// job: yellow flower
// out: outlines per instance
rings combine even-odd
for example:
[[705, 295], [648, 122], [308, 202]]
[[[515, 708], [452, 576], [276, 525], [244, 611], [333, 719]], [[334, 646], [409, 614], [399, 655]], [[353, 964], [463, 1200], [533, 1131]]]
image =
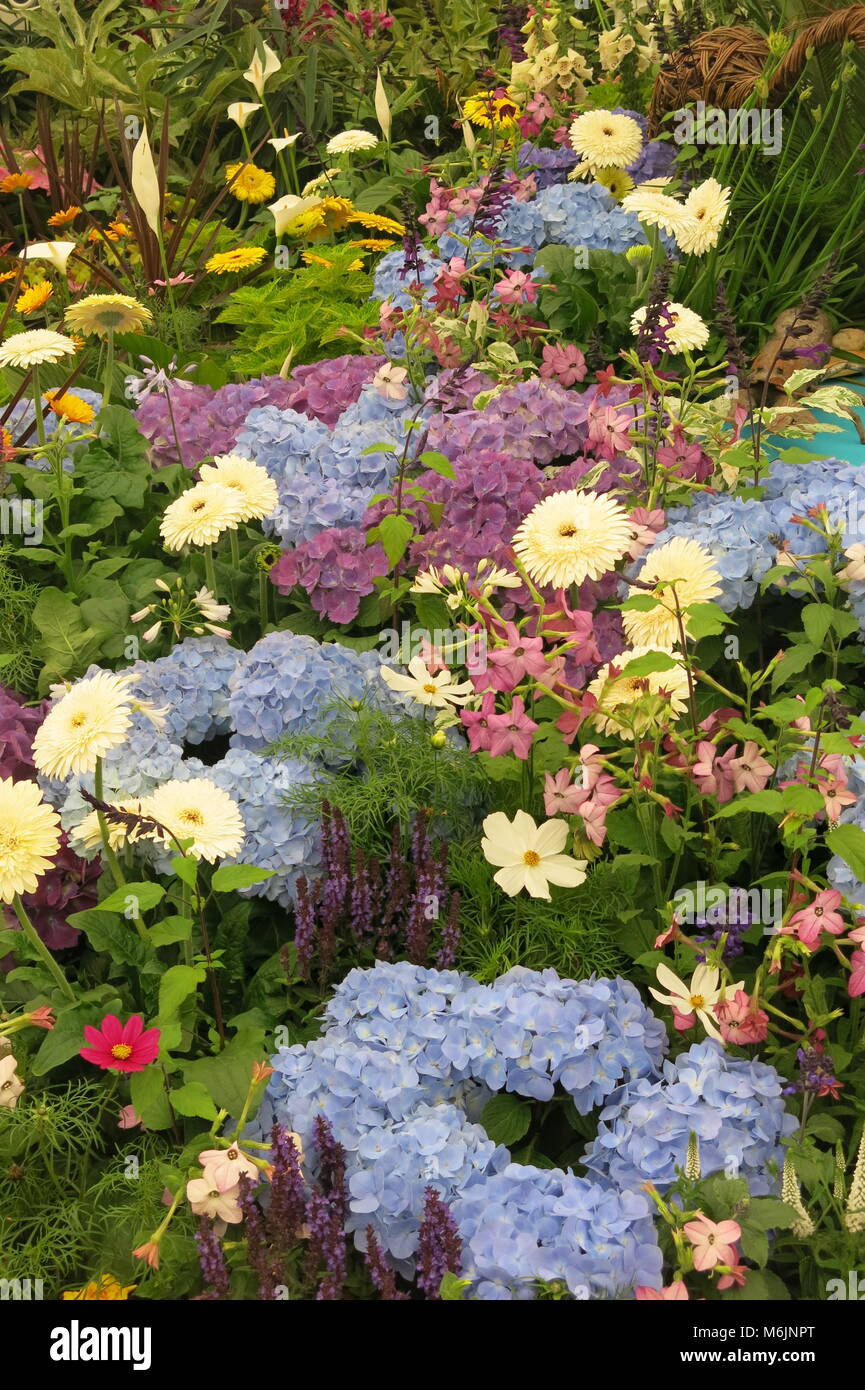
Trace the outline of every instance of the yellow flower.
[[626, 168], [635, 162], [643, 146], [643, 136], [640, 126], [632, 117], [600, 109], [582, 113], [570, 124], [569, 133], [572, 146], [582, 157], [580, 169], [585, 168], [593, 172], [611, 167]]
[[396, 243], [391, 239], [362, 238], [348, 241], [348, 246], [361, 248], [370, 251], [380, 251], [387, 250]]
[[73, 393], [51, 390], [43, 393], [43, 397], [49, 404], [51, 411], [59, 417], [75, 423], [90, 424], [95, 417], [95, 411], [89, 403]]
[[302, 251], [300, 257], [304, 264], [309, 265], [317, 265], [327, 267], [332, 267], [334, 262], [326, 258], [307, 251]]
[[[649, 646], [655, 649], [671, 650], [680, 640], [677, 606], [685, 632], [690, 629], [686, 609], [692, 604], [709, 602], [722, 592], [717, 582], [721, 576], [715, 568], [712, 555], [692, 539], [676, 537], [650, 553], [639, 574], [641, 587], [632, 589], [629, 598], [637, 595], [655, 598], [655, 606], [647, 611], [625, 610], [622, 615], [625, 634], [631, 644]], [[644, 586], [654, 583], [656, 588], [648, 592]]]
[[53, 293], [52, 285], [46, 280], [23, 291], [16, 300], [15, 309], [22, 316], [35, 312], [43, 307]]
[[348, 272], [356, 271], [360, 271], [364, 269], [362, 258], [355, 258], [347, 267]]
[[131, 228], [121, 220], [117, 219], [110, 222], [105, 231], [106, 237], [111, 241], [116, 241], [123, 237], [127, 237], [131, 235]]
[[498, 95], [492, 91], [484, 91], [473, 94], [463, 102], [463, 113], [465, 118], [474, 125], [486, 128], [509, 129], [515, 127], [519, 113], [519, 108], [514, 100], [508, 95]]
[[0, 283], [4, 283], [8, 281], [16, 278], [18, 274], [18, 270], [10, 270], [0, 274]]
[[104, 1301], [127, 1300], [130, 1294], [137, 1288], [136, 1284], [124, 1287], [112, 1274], [103, 1274], [95, 1281], [89, 1283], [79, 1289], [67, 1290], [62, 1293], [62, 1300]]
[[216, 274], [227, 274], [257, 267], [266, 257], [266, 249], [259, 247], [238, 247], [229, 251], [215, 254], [209, 258], [205, 264], [205, 271]]
[[655, 648], [639, 646], [619, 654], [603, 666], [588, 687], [588, 692], [597, 699], [597, 708], [590, 720], [600, 731], [630, 739], [637, 737], [659, 722], [659, 713], [651, 697], [664, 696], [665, 703], [660, 713], [661, 722], [679, 717], [686, 709], [688, 694], [687, 672], [679, 662], [667, 669], [650, 672], [644, 675], [628, 674], [629, 667], [639, 659], [651, 655], [662, 657], [670, 655], [658, 653]]
[[[121, 822], [107, 820], [106, 827], [110, 847], [115, 850], [120, 849], [141, 839], [153, 839], [152, 830], [142, 830], [140, 824], [134, 825], [131, 829]], [[88, 850], [99, 849], [103, 842], [98, 813], [93, 809], [69, 834], [71, 839], [81, 844]], [[115, 803], [116, 809], [138, 815], [143, 814], [141, 800], [122, 800]]]
[[367, 229], [392, 233], [397, 236], [403, 236], [405, 232], [405, 227], [397, 221], [383, 215], [355, 210], [347, 220], [351, 223], [356, 223]]
[[106, 336], [110, 333], [138, 332], [148, 323], [152, 321], [152, 312], [131, 296], [108, 293], [90, 295], [70, 306], [65, 315], [65, 322], [69, 328], [88, 334]]
[[600, 183], [607, 187], [613, 197], [620, 201], [634, 189], [634, 182], [624, 170], [611, 167], [596, 171], [593, 176], [596, 182]]
[[239, 200], [255, 204], [263, 203], [275, 193], [275, 179], [272, 174], [250, 163], [236, 162], [226, 165], [226, 182], [231, 185], [229, 190], [233, 196]]
[[260, 520], [272, 514], [278, 505], [278, 490], [275, 482], [262, 466], [238, 454], [215, 455], [213, 464], [203, 465], [200, 470], [200, 482], [205, 485], [217, 484], [235, 491], [242, 506], [241, 521]]
[[133, 698], [129, 689], [130, 676], [100, 671], [95, 676], [79, 681], [68, 690], [51, 709], [33, 739], [33, 761], [38, 770], [52, 780], [61, 780], [72, 774], [90, 773], [104, 754], [125, 741], [130, 724], [130, 714]]
[[216, 483], [205, 484], [199, 483], [189, 489], [167, 507], [162, 519], [160, 530], [165, 547], [173, 551], [179, 550], [186, 544], [200, 545], [213, 544], [225, 530], [233, 530], [239, 525], [243, 512], [243, 500], [235, 489]]
[[33, 177], [31, 173], [10, 173], [0, 181], [0, 192], [5, 193], [13, 193], [27, 189], [32, 185]]
[[595, 580], [614, 567], [627, 551], [633, 528], [624, 508], [607, 496], [571, 490], [553, 494], [535, 506], [514, 534], [513, 548], [532, 579], [537, 583], [563, 589], [589, 578]]
[[51, 227], [62, 227], [67, 225], [74, 221], [77, 216], [82, 212], [82, 207], [75, 205], [72, 205], [51, 215], [47, 220], [47, 225]]
[[245, 827], [239, 808], [229, 795], [207, 778], [194, 778], [184, 781], [175, 780], [162, 784], [143, 803], [144, 812], [165, 829], [156, 835], [166, 845], [173, 846], [172, 836], [181, 841], [192, 839], [190, 851], [194, 857], [212, 862], [218, 858], [235, 856], [241, 849], [245, 836]]
[[43, 802], [41, 792], [36, 783], [28, 780], [15, 782], [0, 778], [0, 902], [11, 903], [15, 895], [35, 891], [39, 878], [50, 868], [60, 845], [59, 817], [54, 809]]

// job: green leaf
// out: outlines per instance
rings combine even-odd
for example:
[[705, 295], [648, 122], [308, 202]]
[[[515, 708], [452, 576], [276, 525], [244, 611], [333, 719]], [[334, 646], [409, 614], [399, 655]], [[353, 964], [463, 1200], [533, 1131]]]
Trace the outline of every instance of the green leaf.
[[806, 669], [817, 654], [819, 648], [810, 643], [806, 642], [798, 644], [787, 650], [773, 672], [772, 679], [772, 688], [773, 692], [791, 676], [798, 674]]
[[739, 1222], [741, 1230], [741, 1251], [745, 1257], [760, 1266], [764, 1265], [768, 1258], [769, 1249], [768, 1240], [764, 1230], [747, 1219], [743, 1219]]
[[494, 1096], [485, 1106], [481, 1115], [481, 1123], [492, 1141], [510, 1147], [521, 1139], [528, 1131], [531, 1121], [531, 1106], [526, 1102], [509, 1093], [501, 1093]]
[[235, 891], [263, 881], [273, 876], [274, 871], [245, 864], [221, 865], [212, 876], [211, 886], [214, 891], [220, 893]]
[[84, 1025], [99, 1026], [105, 1014], [115, 1011], [111, 1006], [81, 1003], [71, 1007], [57, 1014], [55, 1028], [46, 1034], [38, 1050], [30, 1062], [29, 1069], [34, 1075], [41, 1076], [62, 1065], [77, 1055], [85, 1044]]
[[175, 1111], [187, 1117], [196, 1117], [212, 1121], [217, 1118], [218, 1112], [206, 1089], [201, 1082], [195, 1081], [185, 1084], [171, 1092], [171, 1104]]
[[184, 1000], [194, 992], [207, 975], [204, 967], [181, 964], [169, 968], [160, 980], [159, 991], [158, 1023], [167, 1022], [173, 1019]]
[[786, 1203], [778, 1199], [770, 1197], [753, 1197], [747, 1209], [746, 1218], [748, 1222], [762, 1230], [783, 1229], [790, 1227], [796, 1219], [797, 1213]]
[[716, 604], [707, 602], [690, 604], [687, 608], [687, 629], [689, 636], [696, 640], [721, 633], [724, 627], [734, 620]]
[[832, 625], [833, 609], [829, 604], [816, 604], [812, 603], [805, 606], [802, 611], [803, 628], [810, 642], [817, 648], [822, 648], [827, 634]]
[[815, 815], [824, 808], [823, 798], [817, 790], [797, 783], [783, 789], [782, 795], [785, 808], [792, 811], [809, 816]]
[[451, 1272], [447, 1272], [443, 1277], [439, 1289], [439, 1297], [441, 1301], [462, 1301], [463, 1293], [470, 1287], [471, 1281], [460, 1277]]
[[391, 567], [395, 566], [404, 555], [414, 534], [414, 528], [410, 519], [404, 514], [393, 513], [384, 517], [379, 525], [368, 532], [368, 539], [373, 538], [381, 542]]
[[825, 835], [825, 841], [828, 848], [849, 866], [860, 881], [865, 881], [865, 833], [857, 825], [843, 823]]
[[161, 1130], [171, 1127], [171, 1113], [165, 1091], [164, 1075], [160, 1066], [155, 1063], [130, 1076], [130, 1094], [131, 1102], [146, 1128], [153, 1130]]
[[83, 483], [92, 499], [113, 498], [124, 508], [138, 508], [142, 506], [151, 478], [148, 444], [136, 426], [135, 419], [131, 412], [120, 406], [104, 406], [99, 416], [100, 436], [82, 455], [76, 464], [76, 480]]
[[679, 665], [675, 658], [667, 653], [656, 651], [649, 651], [642, 656], [627, 662], [626, 667], [628, 679], [645, 676], [654, 673], [666, 671]]
[[456, 476], [452, 462], [440, 452], [431, 450], [423, 452], [419, 457], [419, 462], [423, 464], [425, 468], [429, 469], [442, 476], [453, 480]]
[[230, 1114], [240, 1115], [250, 1085], [252, 1062], [261, 1059], [262, 1047], [259, 1040], [247, 1034], [239, 1034], [217, 1055], [199, 1059], [185, 1066], [183, 1073], [185, 1082], [200, 1081], [218, 1108], [228, 1110]]
[[766, 790], [738, 798], [728, 803], [717, 812], [713, 818], [728, 818], [744, 811], [751, 812], [783, 813], [785, 806], [782, 794], [773, 790]]
[[189, 939], [194, 925], [192, 919], [176, 915], [166, 918], [154, 924], [149, 930], [150, 940], [154, 947], [162, 947]]
[[172, 873], [188, 886], [194, 886], [197, 878], [197, 861], [190, 856], [175, 855], [171, 861]]
[[623, 808], [609, 813], [606, 822], [607, 831], [611, 841], [639, 854], [644, 854], [647, 848], [645, 832], [635, 812], [630, 808]]
[[153, 958], [146, 944], [141, 940], [132, 924], [116, 915], [107, 913], [100, 909], [90, 909], [72, 914], [68, 918], [70, 925], [84, 932], [92, 949], [96, 951], [108, 953], [115, 962], [141, 970], [152, 962]]
[[111, 912], [123, 914], [140, 915], [156, 906], [165, 895], [165, 890], [161, 885], [151, 882], [132, 882], [117, 889], [92, 910], [99, 912]]

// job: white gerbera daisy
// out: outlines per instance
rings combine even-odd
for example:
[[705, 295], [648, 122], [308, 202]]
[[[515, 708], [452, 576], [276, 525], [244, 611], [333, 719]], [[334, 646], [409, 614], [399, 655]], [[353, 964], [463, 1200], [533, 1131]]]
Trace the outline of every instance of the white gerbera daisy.
[[131, 723], [130, 715], [134, 700], [129, 688], [130, 676], [101, 671], [94, 676], [80, 681], [67, 690], [49, 712], [36, 734], [33, 743], [33, 761], [38, 770], [51, 779], [63, 779], [72, 774], [88, 773], [94, 770], [99, 759], [112, 748], [124, 742]]
[[596, 579], [613, 568], [627, 551], [631, 542], [632, 527], [625, 509], [609, 498], [592, 492], [570, 490], [553, 494], [537, 504], [524, 520], [514, 535], [513, 548], [535, 583], [563, 589], [587, 578]]
[[195, 857], [212, 862], [218, 858], [233, 857], [239, 853], [245, 837], [245, 826], [238, 806], [227, 793], [207, 778], [194, 778], [186, 781], [174, 780], [164, 783], [142, 802], [142, 811], [165, 829], [154, 836], [176, 850], [174, 840], [183, 841], [192, 840], [189, 852]]
[[74, 355], [77, 349], [71, 338], [52, 330], [44, 329], [32, 329], [11, 335], [0, 346], [0, 367], [9, 366], [26, 370], [44, 363], [55, 363], [66, 357]]
[[587, 689], [597, 699], [597, 709], [591, 717], [593, 723], [603, 732], [614, 734], [626, 739], [633, 739], [658, 723], [659, 714], [656, 701], [649, 698], [664, 693], [667, 713], [675, 720], [686, 708], [688, 692], [687, 673], [679, 662], [667, 669], [641, 674], [628, 671], [635, 661], [650, 654], [669, 656], [651, 647], [635, 647], [616, 656], [602, 667]]
[[581, 156], [582, 162], [588, 169], [625, 168], [634, 163], [643, 147], [643, 136], [639, 125], [632, 117], [603, 110], [585, 112], [574, 120], [569, 129], [570, 140], [574, 150]]
[[[709, 339], [709, 328], [697, 313], [676, 302], [666, 302], [665, 307], [672, 319], [672, 323], [664, 328], [664, 335], [671, 352], [693, 351], [704, 347]], [[633, 315], [631, 321], [631, 330], [636, 336], [645, 318], [647, 310], [645, 306], [641, 306]]]
[[[106, 817], [106, 831], [110, 847], [114, 850], [121, 849], [142, 839], [152, 839], [152, 832], [138, 823], [125, 824]], [[103, 843], [102, 834], [97, 811], [93, 810], [69, 833], [69, 838], [79, 844], [86, 850], [99, 849]], [[137, 799], [116, 802], [115, 809], [137, 815], [144, 815], [141, 801]]]
[[658, 227], [666, 233], [677, 235], [687, 224], [689, 219], [684, 206], [672, 196], [663, 191], [663, 185], [657, 182], [649, 182], [638, 185], [622, 199], [622, 210], [632, 213], [645, 225]]
[[326, 145], [326, 153], [334, 155], [374, 149], [379, 143], [378, 139], [366, 130], [352, 129], [339, 133], [331, 138]]
[[680, 639], [679, 625], [676, 613], [677, 601], [686, 634], [688, 630], [688, 617], [684, 611], [692, 604], [709, 602], [722, 592], [718, 582], [721, 577], [714, 565], [713, 557], [694, 540], [682, 537], [677, 537], [650, 552], [638, 576], [641, 584], [658, 584], [652, 596], [643, 588], [632, 588], [630, 596], [641, 595], [657, 599], [654, 608], [646, 611], [625, 610], [622, 615], [625, 634], [631, 644], [671, 651]]
[[40, 877], [50, 868], [60, 845], [59, 816], [53, 808], [43, 802], [40, 790], [35, 782], [0, 779], [0, 902], [11, 903], [16, 895], [35, 891]]
[[159, 528], [166, 548], [173, 551], [180, 550], [185, 544], [206, 545], [214, 543], [225, 530], [234, 529], [240, 524], [244, 511], [244, 501], [238, 489], [219, 483], [199, 483], [188, 490], [166, 508]]
[[577, 887], [586, 880], [586, 861], [575, 859], [563, 853], [568, 837], [568, 823], [560, 819], [548, 820], [539, 826], [527, 812], [518, 810], [512, 822], [503, 812], [492, 813], [483, 821], [482, 849], [488, 862], [500, 867], [493, 880], [511, 897], [525, 888], [532, 897], [550, 900], [549, 883], [565, 887]]
[[720, 185], [713, 177], [691, 190], [685, 201], [684, 208], [686, 219], [684, 226], [674, 230], [678, 247], [685, 253], [700, 256], [716, 245], [720, 232], [728, 213], [731, 189]]
[[236, 491], [243, 508], [240, 520], [245, 522], [254, 519], [260, 520], [271, 515], [276, 509], [278, 502], [278, 493], [276, 483], [262, 466], [238, 454], [215, 455], [213, 464], [203, 465], [200, 470], [200, 480], [202, 484], [218, 484]]

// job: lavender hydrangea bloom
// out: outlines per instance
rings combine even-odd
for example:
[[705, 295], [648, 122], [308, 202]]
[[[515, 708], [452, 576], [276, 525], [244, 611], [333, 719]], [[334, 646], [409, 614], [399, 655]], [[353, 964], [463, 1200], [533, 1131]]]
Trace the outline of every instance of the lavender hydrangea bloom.
[[[388, 252], [379, 260], [375, 268], [373, 298], [379, 300], [388, 300], [404, 310], [411, 308], [414, 302], [406, 289], [415, 279], [414, 272], [404, 274], [405, 252], [401, 247]], [[424, 302], [428, 302], [430, 290], [436, 275], [445, 262], [421, 244], [418, 248], [418, 259], [420, 267], [420, 282], [425, 287]]]
[[188, 637], [173, 648], [167, 656], [151, 661], [138, 661], [128, 670], [136, 676], [134, 692], [138, 698], [152, 702], [157, 709], [166, 706], [166, 734], [177, 743], [199, 744], [215, 736], [228, 733], [231, 726], [229, 710], [229, 683], [243, 654], [223, 639], [215, 636]]
[[544, 220], [545, 242], [622, 253], [632, 246], [646, 243], [645, 233], [636, 216], [624, 211], [603, 184], [574, 183], [554, 184], [538, 193], [536, 205]]
[[[778, 1192], [783, 1156], [779, 1141], [796, 1128], [796, 1118], [785, 1111], [781, 1078], [775, 1069], [761, 1061], [731, 1057], [712, 1039], [693, 1046], [674, 1061], [665, 1062], [660, 1081], [644, 1077], [624, 1086], [601, 1113], [597, 1135], [584, 1156], [586, 1167], [622, 1187], [637, 1187], [648, 1178], [660, 1187], [675, 1181], [677, 1167], [684, 1167], [690, 1131], [698, 1136], [702, 1173], [707, 1176], [735, 1164], [736, 1174], [746, 1178], [754, 1196]], [[770, 1163], [776, 1166], [776, 1175], [769, 1170]]]
[[314, 610], [340, 624], [350, 623], [357, 617], [362, 599], [374, 591], [374, 579], [388, 574], [389, 562], [380, 544], [366, 545], [366, 532], [356, 527], [340, 528], [334, 527], [321, 532], [295, 549], [285, 552], [268, 574], [281, 593], [290, 593], [295, 586], [300, 586], [309, 594]]
[[205, 385], [186, 383], [182, 388], [169, 386], [167, 393], [152, 393], [136, 410], [136, 419], [140, 430], [150, 442], [152, 462], [156, 468], [180, 462], [193, 471], [205, 458], [234, 451], [246, 419], [251, 411], [270, 405], [276, 408], [289, 406], [297, 394], [291, 383], [278, 376], [264, 376], [241, 383], [229, 383], [217, 390]]
[[662, 1257], [653, 1224], [651, 1201], [641, 1192], [623, 1191], [560, 1171], [511, 1163], [501, 1172], [466, 1187], [451, 1208], [463, 1243], [463, 1275], [472, 1280], [472, 1296], [482, 1300], [522, 1300], [535, 1298], [535, 1281], [561, 1281], [578, 1298], [613, 1296], [637, 1285], [661, 1288]]
[[535, 172], [536, 186], [539, 192], [555, 184], [564, 183], [572, 169], [579, 163], [579, 158], [573, 150], [566, 146], [548, 148], [526, 141], [521, 145], [518, 157], [520, 169]]
[[434, 415], [429, 420], [428, 448], [442, 451], [450, 458], [480, 449], [493, 449], [532, 461], [543, 467], [562, 455], [575, 455], [580, 452], [587, 434], [587, 410], [597, 391], [591, 389], [579, 394], [561, 387], [558, 383], [532, 377], [509, 388], [493, 399], [483, 411], [470, 410]]
[[387, 359], [379, 355], [347, 355], [299, 366], [291, 374], [285, 399], [280, 404], [283, 409], [288, 408], [318, 420], [333, 428], [343, 411], [356, 402], [363, 388]]

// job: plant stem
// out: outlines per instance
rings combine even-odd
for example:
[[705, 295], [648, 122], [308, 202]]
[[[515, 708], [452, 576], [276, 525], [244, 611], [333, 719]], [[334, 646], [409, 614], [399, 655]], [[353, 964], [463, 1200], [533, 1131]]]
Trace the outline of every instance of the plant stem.
[[28, 916], [19, 896], [15, 894], [12, 905], [22, 929], [29, 943], [48, 970], [57, 985], [70, 1001], [74, 1003], [76, 999], [75, 993], [49, 950], [38, 934]]
[[114, 358], [114, 334], [113, 329], [109, 329], [106, 336], [106, 358], [103, 382], [103, 406], [109, 405], [111, 401], [113, 382]]

